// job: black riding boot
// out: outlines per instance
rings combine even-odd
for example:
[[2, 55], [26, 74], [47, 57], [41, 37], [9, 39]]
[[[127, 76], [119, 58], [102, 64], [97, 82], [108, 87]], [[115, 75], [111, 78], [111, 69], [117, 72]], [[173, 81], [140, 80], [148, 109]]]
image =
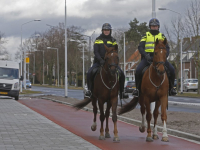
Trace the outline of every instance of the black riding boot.
[[88, 88], [86, 92], [85, 90], [85, 96], [83, 97], [86, 97], [91, 98], [92, 94], [92, 90], [91, 92], [92, 88], [92, 82], [90, 78], [88, 81], [87, 79], [87, 86]]
[[174, 88], [174, 82], [175, 76], [170, 75], [169, 80], [169, 95], [172, 96], [177, 94], [177, 92]]
[[139, 97], [139, 96], [141, 89], [140, 90], [141, 86], [141, 80], [140, 76], [139, 76], [135, 74], [135, 80], [136, 88], [133, 92], [132, 95], [137, 96], [135, 97]]
[[87, 88], [88, 88], [86, 92], [85, 90], [85, 92], [84, 95], [85, 93], [84, 97], [91, 98], [92, 94], [92, 90], [93, 80], [93, 76], [91, 71], [89, 76], [87, 76]]
[[124, 87], [125, 77], [123, 73], [122, 72], [119, 78], [120, 92], [120, 99], [125, 99], [129, 98], [128, 93], [127, 95], [124, 91]]

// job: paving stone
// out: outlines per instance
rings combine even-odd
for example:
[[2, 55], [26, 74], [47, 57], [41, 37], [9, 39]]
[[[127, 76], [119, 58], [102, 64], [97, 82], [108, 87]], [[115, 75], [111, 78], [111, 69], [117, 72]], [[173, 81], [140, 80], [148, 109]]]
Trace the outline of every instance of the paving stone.
[[18, 102], [14, 100], [8, 99], [0, 99], [0, 150], [70, 150], [76, 150], [80, 149], [83, 150], [98, 150], [99, 148], [95, 146], [65, 129], [32, 110]]

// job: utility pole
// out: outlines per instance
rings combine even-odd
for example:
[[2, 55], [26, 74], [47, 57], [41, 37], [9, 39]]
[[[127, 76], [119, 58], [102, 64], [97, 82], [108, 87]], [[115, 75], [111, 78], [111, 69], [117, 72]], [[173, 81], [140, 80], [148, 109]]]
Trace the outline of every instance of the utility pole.
[[[152, 0], [152, 18], [156, 18], [155, 5], [155, 0]], [[151, 112], [153, 115], [153, 112], [155, 108], [155, 102], [152, 102], [151, 105]]]

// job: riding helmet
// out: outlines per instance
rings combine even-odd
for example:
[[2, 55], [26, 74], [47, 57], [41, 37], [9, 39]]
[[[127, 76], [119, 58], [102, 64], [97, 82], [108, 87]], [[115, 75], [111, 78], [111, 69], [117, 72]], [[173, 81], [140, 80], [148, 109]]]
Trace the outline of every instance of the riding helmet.
[[160, 28], [160, 23], [158, 19], [154, 18], [152, 18], [149, 22], [149, 27], [152, 26], [159, 26]]
[[112, 28], [110, 24], [108, 23], [104, 23], [102, 27], [102, 30], [112, 30]]

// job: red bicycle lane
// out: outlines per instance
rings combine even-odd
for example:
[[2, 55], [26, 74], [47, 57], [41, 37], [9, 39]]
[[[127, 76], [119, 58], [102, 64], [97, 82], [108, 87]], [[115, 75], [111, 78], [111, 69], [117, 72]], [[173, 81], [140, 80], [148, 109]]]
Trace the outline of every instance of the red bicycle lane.
[[147, 150], [145, 149], [152, 150], [158, 149], [167, 150], [200, 150], [200, 145], [192, 142], [169, 135], [169, 142], [162, 142], [161, 139], [162, 135], [160, 132], [159, 135], [160, 139], [156, 140], [152, 142], [146, 142], [146, 137], [147, 133], [140, 133], [138, 127], [118, 120], [117, 124], [118, 128], [118, 134], [120, 139], [120, 143], [113, 143], [113, 123], [111, 117], [109, 120], [109, 125], [111, 138], [102, 141], [98, 139], [100, 134], [99, 129], [100, 131], [100, 127], [99, 114], [97, 117], [97, 131], [91, 131], [91, 126], [93, 122], [93, 113], [89, 112], [83, 110], [77, 111], [70, 106], [42, 99], [23, 99], [18, 101], [52, 121], [80, 137], [91, 143], [104, 150], [129, 150], [136, 149]]

